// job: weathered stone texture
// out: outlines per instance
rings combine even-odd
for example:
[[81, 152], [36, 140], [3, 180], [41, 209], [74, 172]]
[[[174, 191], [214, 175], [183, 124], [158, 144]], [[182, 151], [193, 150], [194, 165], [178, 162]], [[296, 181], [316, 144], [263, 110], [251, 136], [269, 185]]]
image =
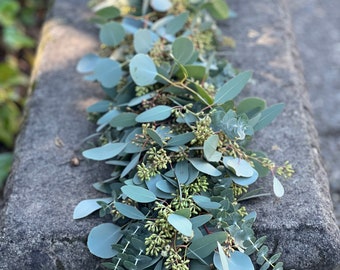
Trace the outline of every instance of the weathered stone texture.
[[[76, 63], [84, 54], [95, 50], [97, 45], [96, 31], [90, 26], [84, 0], [56, 0], [50, 18], [46, 24], [40, 48], [39, 60], [34, 77], [35, 87], [29, 103], [25, 123], [17, 143], [15, 162], [13, 172], [6, 186], [5, 204], [0, 217], [0, 269], [98, 269], [99, 261], [86, 250], [86, 238], [90, 228], [103, 221], [94, 217], [76, 221], [72, 220], [72, 212], [78, 202], [86, 198], [95, 198], [99, 196], [91, 187], [91, 183], [108, 176], [111, 172], [95, 163], [82, 161], [78, 167], [71, 167], [69, 161], [75, 154], [79, 154], [80, 141], [93, 132], [94, 128], [86, 119], [85, 108], [99, 93], [94, 85], [83, 81], [75, 69]], [[230, 5], [238, 14], [238, 18], [222, 24], [225, 33], [235, 38], [237, 42], [237, 49], [223, 52], [237, 67], [254, 70], [255, 84], [245, 90], [245, 96], [262, 96], [271, 104], [279, 102], [286, 102], [286, 110], [269, 128], [259, 133], [253, 147], [267, 152], [275, 161], [282, 162], [290, 159], [297, 171], [291, 180], [282, 180], [287, 192], [280, 201], [273, 196], [250, 202], [248, 207], [258, 212], [256, 229], [259, 235], [268, 234], [268, 243], [272, 250], [281, 252], [287, 269], [293, 268], [297, 270], [332, 269], [340, 260], [340, 234], [335, 222], [329, 195], [328, 180], [320, 162], [317, 138], [309, 110], [309, 104], [297, 54], [291, 32], [290, 18], [283, 0], [274, 1], [266, 0], [253, 1], [239, 0], [229, 0]], [[260, 180], [267, 191], [272, 189], [271, 178]]]

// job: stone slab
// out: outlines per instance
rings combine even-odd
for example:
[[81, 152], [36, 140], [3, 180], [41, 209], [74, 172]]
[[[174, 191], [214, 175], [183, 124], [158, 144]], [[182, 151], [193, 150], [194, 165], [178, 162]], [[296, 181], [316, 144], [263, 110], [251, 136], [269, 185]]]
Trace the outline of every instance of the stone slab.
[[315, 124], [319, 134], [320, 140], [321, 155], [324, 161], [326, 170], [329, 177], [331, 190], [338, 226], [340, 226], [340, 166], [339, 168], [340, 160], [340, 114], [338, 110], [340, 103], [340, 14], [340, 1], [303, 0], [299, 1], [287, 0], [290, 11], [292, 15], [293, 29], [296, 37], [296, 41], [304, 66], [304, 75], [308, 91], [309, 91]]
[[[257, 226], [258, 235], [267, 234], [269, 238], [271, 248], [277, 252], [282, 252], [282, 258], [285, 263], [285, 269], [333, 269], [340, 264], [340, 237], [339, 230], [336, 224], [329, 192], [329, 182], [321, 161], [317, 135], [311, 113], [309, 98], [306, 88], [299, 56], [293, 35], [290, 14], [285, 0], [277, 1], [265, 0], [257, 1], [233, 0], [228, 2], [233, 10], [238, 13], [238, 17], [233, 21], [227, 23], [224, 32], [234, 37], [237, 42], [236, 50], [224, 53], [232, 62], [244, 69], [254, 70], [255, 85], [248, 89], [247, 96], [260, 96], [266, 99], [269, 105], [283, 101], [286, 105], [284, 112], [271, 126], [261, 132], [258, 136], [254, 148], [267, 152], [276, 161], [283, 162], [287, 160], [291, 161], [297, 172], [292, 179], [282, 181], [286, 191], [285, 196], [279, 200], [274, 197], [270, 197], [249, 203], [249, 207], [258, 212]], [[272, 186], [272, 179], [265, 179], [262, 184], [269, 190]]]
[[[0, 215], [0, 269], [99, 269], [99, 261], [86, 250], [86, 237], [91, 227], [103, 221], [94, 217], [77, 221], [72, 220], [72, 213], [75, 206], [81, 199], [100, 196], [89, 185], [97, 180], [106, 178], [110, 173], [107, 169], [86, 161], [81, 161], [80, 166], [72, 167], [69, 162], [74, 155], [79, 154], [80, 141], [93, 132], [94, 128], [86, 120], [85, 108], [99, 93], [94, 85], [83, 82], [75, 70], [76, 63], [82, 55], [95, 50], [97, 45], [95, 30], [88, 21], [85, 1], [79, 0], [56, 0], [49, 19], [46, 24], [40, 48], [39, 59], [34, 77], [35, 87], [29, 103], [25, 122], [17, 143], [14, 170], [6, 186], [5, 204]], [[290, 159], [297, 171], [293, 178], [283, 182], [287, 194], [280, 200], [270, 197], [250, 202], [248, 206], [258, 212], [257, 233], [268, 235], [268, 244], [272, 250], [281, 252], [287, 269], [333, 269], [340, 260], [340, 234], [336, 225], [329, 194], [327, 177], [321, 164], [316, 133], [309, 109], [309, 103], [299, 62], [292, 36], [289, 14], [283, 0], [274, 1], [266, 0], [253, 1], [239, 0], [229, 0], [230, 5], [239, 15], [237, 19], [223, 24], [224, 32], [234, 37], [238, 44], [236, 50], [223, 52], [237, 67], [254, 70], [254, 77], [256, 84], [246, 90], [246, 95], [262, 96], [271, 104], [278, 102], [286, 102], [286, 110], [271, 127], [262, 132], [252, 147], [268, 152], [278, 163]], [[263, 179], [261, 183], [268, 191], [272, 188], [270, 179]]]

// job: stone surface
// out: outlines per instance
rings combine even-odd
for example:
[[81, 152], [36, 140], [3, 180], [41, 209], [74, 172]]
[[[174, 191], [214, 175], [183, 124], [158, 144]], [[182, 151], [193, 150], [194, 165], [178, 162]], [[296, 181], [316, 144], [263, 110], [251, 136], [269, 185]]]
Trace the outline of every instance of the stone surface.
[[89, 15], [86, 11], [85, 0], [75, 1], [56, 1], [44, 28], [33, 79], [35, 87], [27, 107], [25, 123], [16, 145], [13, 173], [7, 183], [5, 193], [5, 205], [0, 215], [1, 234], [0, 239], [0, 269], [6, 270], [29, 269], [35, 270], [58, 269], [96, 269], [99, 261], [87, 251], [86, 238], [90, 228], [103, 221], [92, 219], [73, 221], [72, 215], [75, 205], [83, 199], [100, 197], [91, 186], [92, 183], [109, 175], [108, 171], [103, 170], [99, 175], [97, 165], [84, 161], [77, 167], [70, 166], [70, 161], [74, 156], [79, 155], [80, 141], [93, 132], [94, 128], [86, 119], [85, 109], [95, 96], [96, 90], [93, 85], [85, 83], [75, 70], [76, 63], [84, 54], [97, 48], [97, 39], [91, 24], [87, 22]]
[[[100, 261], [86, 251], [86, 236], [93, 226], [103, 221], [94, 217], [76, 221], [72, 220], [73, 209], [80, 200], [100, 196], [89, 185], [99, 179], [105, 179], [110, 172], [104, 168], [98, 168], [98, 164], [82, 161], [78, 167], [71, 167], [69, 161], [75, 154], [79, 154], [79, 142], [93, 131], [93, 127], [87, 121], [84, 109], [98, 93], [94, 85], [83, 82], [75, 70], [75, 66], [80, 57], [88, 52], [94, 51], [97, 45], [95, 31], [87, 21], [85, 2], [81, 0], [56, 0], [51, 17], [46, 25], [40, 49], [40, 62], [36, 65], [35, 82], [36, 86], [29, 103], [26, 120], [17, 144], [14, 172], [6, 185], [5, 205], [0, 215], [0, 269], [97, 269]], [[239, 15], [237, 19], [223, 24], [224, 32], [236, 38], [237, 48], [233, 51], [226, 51], [222, 53], [240, 68], [254, 70], [255, 85], [246, 89], [245, 96], [263, 96], [269, 103], [286, 102], [286, 110], [270, 128], [260, 132], [252, 147], [267, 152], [275, 161], [282, 162], [290, 159], [297, 171], [292, 179], [282, 181], [286, 189], [286, 195], [279, 200], [274, 197], [266, 197], [249, 203], [249, 207], [258, 212], [257, 233], [268, 235], [268, 244], [273, 251], [281, 252], [287, 269], [333, 269], [340, 260], [340, 236], [332, 210], [328, 187], [328, 180], [320, 161], [317, 138], [310, 112], [308, 100], [298, 56], [292, 39], [289, 14], [283, 0], [274, 1], [266, 0], [253, 1], [239, 0], [229, 0], [230, 5]], [[271, 178], [261, 180], [267, 191], [272, 189]]]
[[292, 17], [293, 26], [299, 51], [304, 65], [304, 74], [306, 81], [307, 88], [310, 94], [311, 102], [315, 124], [319, 134], [320, 140], [321, 155], [325, 163], [325, 167], [329, 177], [331, 190], [338, 226], [340, 226], [340, 150], [340, 114], [338, 110], [340, 103], [340, 30], [340, 1], [303, 0], [299, 1], [287, 0]]
[[[266, 99], [269, 105], [283, 101], [287, 105], [282, 115], [269, 127], [258, 134], [254, 148], [267, 152], [275, 161], [282, 162], [286, 160], [291, 161], [296, 169], [296, 173], [292, 179], [282, 181], [286, 191], [285, 196], [279, 200], [274, 197], [263, 198], [257, 201], [249, 203], [249, 207], [257, 211], [258, 215], [257, 224], [258, 235], [267, 234], [271, 248], [277, 252], [282, 252], [282, 258], [285, 263], [285, 269], [334, 269], [340, 262], [340, 234], [336, 224], [329, 193], [328, 179], [320, 160], [320, 155], [316, 132], [313, 121], [299, 57], [294, 43], [290, 15], [285, 1], [275, 1], [265, 0], [257, 1], [235, 0], [228, 2], [233, 10], [238, 13], [238, 17], [226, 25], [225, 32], [235, 38], [237, 42], [236, 50], [225, 53], [235, 65], [245, 69], [254, 70], [255, 85], [247, 89], [246, 96], [260, 96]], [[272, 186], [272, 179], [264, 179], [261, 184], [270, 190]]]

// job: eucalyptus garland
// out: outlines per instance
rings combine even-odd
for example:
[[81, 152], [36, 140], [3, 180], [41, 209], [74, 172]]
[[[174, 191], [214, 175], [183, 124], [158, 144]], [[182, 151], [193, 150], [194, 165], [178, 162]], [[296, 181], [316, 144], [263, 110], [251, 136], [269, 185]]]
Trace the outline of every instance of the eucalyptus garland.
[[81, 59], [77, 67], [87, 80], [99, 82], [106, 95], [105, 99], [98, 102], [88, 108], [90, 118], [98, 124], [95, 136], [99, 137], [96, 147], [85, 150], [82, 155], [88, 159], [99, 161], [112, 165], [111, 177], [93, 185], [99, 191], [105, 193], [106, 197], [81, 201], [74, 210], [74, 219], [82, 218], [98, 210], [101, 217], [110, 215], [112, 222], [104, 223], [91, 229], [87, 242], [90, 252], [99, 257], [112, 260], [101, 264], [109, 269], [171, 269], [175, 270], [198, 269], [243, 270], [254, 269], [254, 264], [260, 265], [261, 269], [283, 269], [283, 263], [278, 261], [280, 254], [270, 254], [264, 236], [257, 238], [252, 228], [257, 215], [253, 212], [248, 213], [241, 201], [261, 195], [259, 190], [248, 191], [248, 187], [260, 177], [272, 172], [275, 196], [282, 197], [284, 190], [277, 176], [288, 177], [294, 172], [289, 162], [279, 167], [262, 153], [251, 151], [247, 145], [256, 132], [269, 124], [283, 109], [284, 105], [280, 103], [267, 107], [266, 102], [259, 98], [245, 98], [238, 102], [234, 100], [251, 79], [252, 73], [248, 71], [240, 72], [234, 69], [228, 61], [217, 56], [217, 48], [226, 41], [215, 21], [229, 17], [228, 5], [222, 0], [162, 0], [96, 1], [90, 3], [96, 15], [93, 20], [100, 28], [99, 37], [102, 44], [97, 54], [88, 54]]

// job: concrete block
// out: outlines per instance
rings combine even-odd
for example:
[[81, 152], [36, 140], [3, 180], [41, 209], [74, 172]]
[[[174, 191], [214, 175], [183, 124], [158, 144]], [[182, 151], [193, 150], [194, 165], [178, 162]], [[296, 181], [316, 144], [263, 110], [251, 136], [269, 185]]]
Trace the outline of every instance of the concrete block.
[[[83, 160], [78, 167], [70, 166], [70, 160], [79, 153], [79, 142], [94, 131], [94, 127], [86, 119], [85, 107], [101, 94], [93, 84], [84, 82], [75, 70], [76, 63], [85, 53], [92, 52], [98, 47], [96, 31], [87, 20], [89, 16], [83, 0], [56, 0], [46, 23], [39, 51], [39, 58], [33, 78], [35, 85], [27, 110], [27, 116], [16, 146], [14, 170], [6, 186], [4, 206], [0, 214], [0, 269], [12, 270], [19, 269], [98, 269], [100, 261], [86, 250], [86, 237], [91, 228], [103, 221], [94, 215], [87, 219], [75, 221], [71, 218], [73, 210], [79, 200], [101, 196], [91, 188], [91, 183], [109, 177], [110, 171], [105, 166]], [[309, 109], [308, 99], [291, 31], [290, 20], [284, 1], [261, 0], [257, 1], [229, 0], [230, 5], [238, 14], [238, 18], [221, 25], [225, 33], [235, 38], [238, 47], [232, 51], [225, 50], [221, 53], [241, 68], [254, 70], [255, 85], [246, 89], [245, 96], [262, 96], [271, 104], [278, 102], [286, 102], [286, 110], [271, 127], [261, 132], [252, 147], [266, 151], [278, 162], [288, 160], [293, 163], [297, 171], [294, 178], [283, 182], [287, 193], [280, 201], [274, 197], [268, 197], [248, 203], [248, 208], [258, 211], [257, 231], [259, 235], [268, 234], [268, 244], [274, 252], [281, 252], [287, 269], [333, 269], [340, 262], [340, 234], [335, 222], [329, 195], [328, 181], [320, 161], [317, 138]], [[266, 189], [271, 190], [271, 178], [261, 180]]]

